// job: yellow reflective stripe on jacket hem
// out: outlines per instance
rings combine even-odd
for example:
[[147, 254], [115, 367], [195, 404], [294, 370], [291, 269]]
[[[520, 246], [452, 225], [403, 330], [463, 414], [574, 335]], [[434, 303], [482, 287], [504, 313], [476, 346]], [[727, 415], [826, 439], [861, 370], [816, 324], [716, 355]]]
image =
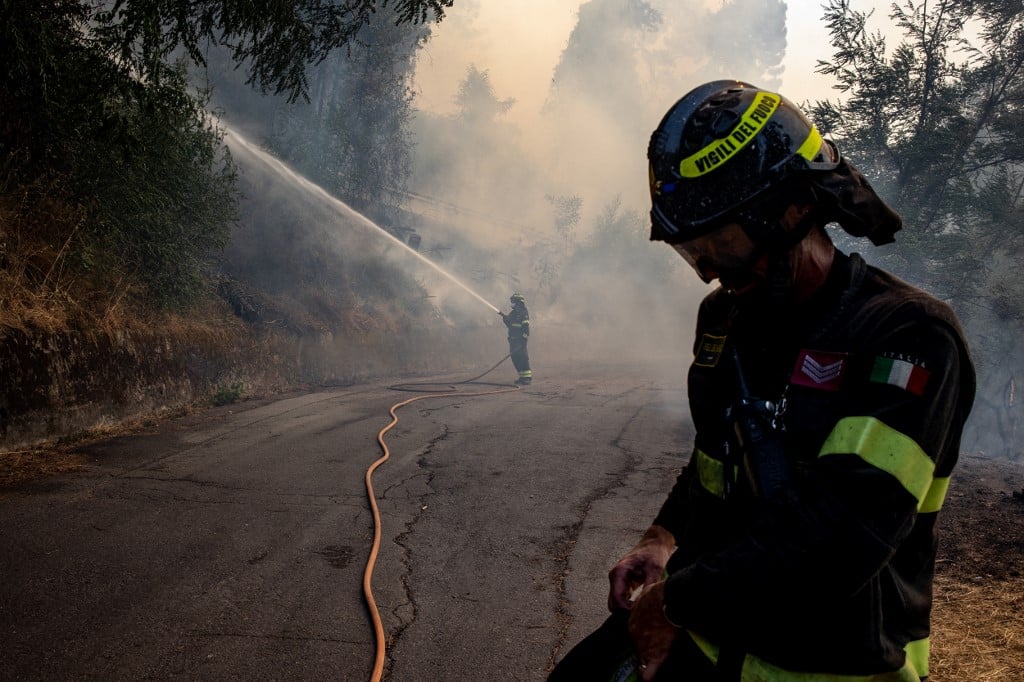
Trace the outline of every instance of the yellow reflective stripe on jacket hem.
[[[745, 655], [739, 682], [919, 682], [921, 678], [927, 675], [927, 662], [929, 646], [929, 640], [925, 639], [909, 643], [906, 647], [907, 659], [903, 667], [896, 671], [867, 675], [847, 675], [815, 672], [791, 671], [776, 666], [756, 656]], [[720, 650], [718, 646], [695, 632], [688, 630], [686, 631], [708, 659], [717, 664]]]
[[934, 463], [913, 439], [888, 426], [875, 417], [846, 417], [838, 422], [821, 447], [819, 457], [837, 454], [855, 454], [868, 463], [894, 476], [917, 501], [920, 509], [933, 482]]
[[910, 642], [905, 646], [905, 650], [907, 658], [907, 665], [912, 666], [920, 678], [929, 676], [930, 640], [928, 637], [923, 639]]

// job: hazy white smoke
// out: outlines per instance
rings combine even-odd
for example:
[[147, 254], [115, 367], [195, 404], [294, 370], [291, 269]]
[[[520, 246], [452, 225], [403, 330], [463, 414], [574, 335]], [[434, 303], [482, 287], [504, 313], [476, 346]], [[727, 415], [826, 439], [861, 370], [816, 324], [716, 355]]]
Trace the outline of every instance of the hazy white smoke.
[[[603, 335], [618, 351], [649, 338], [644, 347], [685, 346], [697, 300], [707, 291], [682, 264], [664, 264], [674, 256], [662, 245], [646, 241], [649, 204], [645, 150], [649, 135], [669, 106], [692, 87], [711, 79], [733, 77], [768, 87], [777, 87], [785, 48], [785, 3], [778, 0], [734, 0], [730, 2], [680, 2], [676, 0], [592, 0], [582, 3], [549, 79], [547, 97], [535, 116], [515, 115], [518, 101], [506, 112], [492, 106], [480, 117], [459, 110], [441, 115], [421, 114], [417, 121], [416, 174], [411, 183], [414, 192], [429, 199], [418, 206], [430, 218], [423, 228], [425, 244], [444, 242], [443, 256], [454, 271], [477, 277], [476, 283], [494, 300], [504, 301], [512, 288], [524, 290], [531, 302], [531, 314], [542, 322], [572, 324], [589, 339]], [[582, 202], [578, 221], [569, 232], [556, 230], [552, 198], [577, 196]], [[489, 64], [470, 60], [473, 68], [451, 75], [463, 85], [471, 72], [489, 74]], [[492, 104], [516, 98], [490, 82]], [[602, 229], [622, 232], [625, 240], [599, 234]]]

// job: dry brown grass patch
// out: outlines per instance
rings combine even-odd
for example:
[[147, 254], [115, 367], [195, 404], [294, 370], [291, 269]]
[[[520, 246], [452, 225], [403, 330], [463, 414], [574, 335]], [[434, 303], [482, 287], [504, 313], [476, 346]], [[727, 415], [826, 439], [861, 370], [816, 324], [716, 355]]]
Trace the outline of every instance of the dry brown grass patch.
[[939, 575], [936, 579], [936, 594], [934, 602], [931, 671], [930, 680], [937, 682], [949, 681], [996, 682], [1024, 679], [1024, 596], [1020, 579], [999, 580], [988, 577], [968, 579]]
[[87, 460], [83, 455], [75, 453], [64, 447], [40, 447], [42, 448], [14, 451], [0, 452], [0, 490], [16, 486], [43, 477], [76, 470], [84, 466]]
[[80, 469], [89, 463], [89, 459], [79, 451], [82, 447], [101, 440], [134, 433], [153, 427], [162, 421], [182, 417], [193, 412], [195, 406], [187, 405], [178, 408], [165, 410], [158, 414], [147, 415], [114, 423], [99, 425], [71, 436], [39, 444], [32, 448], [10, 451], [0, 451], [0, 491], [50, 476]]

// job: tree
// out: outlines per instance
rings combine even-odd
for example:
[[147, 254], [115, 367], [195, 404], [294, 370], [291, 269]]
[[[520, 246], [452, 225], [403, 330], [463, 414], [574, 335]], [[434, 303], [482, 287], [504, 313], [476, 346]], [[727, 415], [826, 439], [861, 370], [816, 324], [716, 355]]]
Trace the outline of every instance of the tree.
[[[586, 96], [593, 99], [588, 105], [611, 109], [616, 102], [627, 102], [631, 107], [643, 99], [638, 76], [641, 43], [661, 27], [662, 15], [647, 0], [589, 0], [580, 5], [578, 19], [553, 74], [548, 107], [556, 109], [575, 98]], [[614, 112], [613, 118], [620, 118], [623, 112]]]
[[[321, 64], [335, 49], [366, 35], [378, 9], [388, 7], [394, 25], [417, 24], [440, 18], [453, 0], [300, 0], [293, 2], [265, 0], [0, 0], [0, 206], [6, 222], [0, 235], [0, 277], [32, 294], [35, 286], [77, 303], [87, 296], [69, 294], [64, 283], [91, 281], [92, 292], [109, 306], [133, 296], [161, 307], [186, 305], [201, 291], [203, 263], [226, 241], [236, 210], [233, 160], [221, 150], [221, 135], [206, 113], [206, 94], [190, 90], [179, 56], [203, 65], [209, 47], [225, 46], [236, 65], [249, 65], [249, 84], [284, 94], [289, 101], [309, 97], [307, 66]], [[366, 106], [378, 106], [395, 87], [407, 99], [407, 90], [376, 73], [374, 60], [366, 59], [363, 91], [350, 94]], [[381, 157], [349, 155], [352, 185], [370, 186], [386, 172], [376, 168]], [[391, 116], [377, 137], [401, 134], [401, 123]], [[348, 113], [336, 108], [335, 117]]]
[[310, 70], [310, 102], [290, 104], [277, 97], [272, 114], [274, 122], [266, 137], [270, 148], [305, 175], [362, 212], [372, 213], [375, 220], [393, 223], [399, 201], [397, 191], [404, 191], [411, 164], [412, 143], [409, 138], [408, 123], [412, 115], [413, 92], [411, 85], [417, 51], [429, 34], [426, 29], [395, 24], [388, 13], [380, 13], [364, 27], [345, 55], [335, 54]]
[[107, 310], [142, 293], [158, 308], [185, 304], [198, 294], [201, 266], [207, 255], [225, 242], [235, 211], [233, 199], [234, 168], [230, 158], [222, 153], [219, 134], [204, 112], [202, 97], [188, 94], [182, 69], [167, 67], [161, 83], [143, 84], [82, 37], [87, 16], [80, 3], [55, 0], [37, 3], [6, 2], [0, 37], [0, 185], [0, 203], [9, 212], [0, 271], [7, 289], [24, 292], [26, 298], [58, 298], [79, 307], [95, 296]]
[[561, 196], [545, 195], [544, 199], [552, 208], [555, 233], [559, 238], [558, 242], [545, 240], [532, 248], [533, 271], [537, 284], [537, 292], [547, 292], [550, 303], [558, 297], [558, 282], [562, 266], [576, 249], [576, 229], [580, 221], [583, 202], [578, 195]]
[[[892, 5], [890, 17], [904, 38], [891, 52], [883, 35], [866, 30], [870, 14], [856, 11], [849, 0], [829, 0], [825, 15], [835, 51], [832, 61], [819, 63], [819, 72], [834, 77], [845, 101], [818, 101], [810, 111], [824, 133], [834, 136], [845, 154], [867, 174], [905, 219], [891, 263], [893, 269], [939, 293], [955, 306], [972, 334], [981, 377], [980, 403], [1003, 406], [993, 421], [1015, 425], [1021, 422], [1020, 406], [985, 393], [1016, 382], [1024, 372], [1024, 361], [1014, 340], [1024, 329], [1024, 304], [1019, 293], [1019, 260], [1024, 242], [1024, 8], [1018, 0], [908, 0]], [[1008, 438], [1017, 426], [1003, 432]]]
[[[429, 27], [397, 24], [389, 11], [380, 11], [362, 28], [344, 53], [336, 53], [309, 69], [309, 101], [288, 102], [285, 95], [257, 95], [234, 70], [229, 52], [224, 47], [210, 52], [207, 72], [214, 91], [214, 103], [233, 127], [239, 127], [303, 176], [404, 241], [415, 218], [400, 208], [411, 167], [412, 144], [408, 130], [413, 98], [411, 84], [417, 50], [429, 35]], [[378, 236], [362, 241], [335, 220], [320, 221], [307, 214], [305, 206], [298, 217], [291, 201], [268, 197], [266, 190], [247, 187], [248, 204], [261, 206], [247, 215], [246, 229], [239, 232], [228, 252], [228, 267], [234, 277], [268, 291], [302, 297], [305, 306], [321, 300], [326, 318], [339, 301], [373, 300], [376, 305], [386, 299], [414, 315], [422, 308], [426, 293], [407, 271], [379, 264], [389, 242]]]
[[460, 82], [457, 94], [454, 99], [458, 109], [458, 117], [470, 125], [482, 127], [492, 123], [497, 117], [508, 112], [515, 103], [515, 98], [499, 100], [495, 94], [488, 70], [479, 70], [474, 63], [467, 68], [466, 77]]
[[228, 46], [235, 63], [250, 63], [250, 82], [265, 91], [288, 94], [289, 101], [308, 97], [307, 65], [320, 63], [338, 48], [348, 45], [379, 9], [393, 8], [396, 23], [424, 23], [430, 20], [440, 21], [454, 0], [297, 0], [293, 2], [264, 0], [115, 0], [110, 8], [94, 13], [93, 36], [105, 51], [144, 80], [159, 80], [167, 57], [182, 48], [196, 64], [205, 65], [204, 48], [207, 44]]
[[[944, 265], [963, 257], [962, 269], [980, 272], [990, 249], [1005, 245], [1008, 235], [1018, 249], [1020, 230], [1003, 230], [1006, 219], [1019, 218], [1024, 160], [1024, 11], [1018, 2], [943, 0], [931, 3], [908, 0], [902, 6], [894, 4], [891, 17], [906, 37], [889, 55], [883, 36], [866, 32], [867, 14], [852, 9], [849, 0], [831, 0], [825, 14], [836, 50], [832, 62], [819, 62], [819, 72], [836, 77], [838, 89], [848, 95], [844, 102], [820, 101], [810, 111], [823, 130], [842, 141], [843, 150], [878, 184], [899, 209], [909, 229], [902, 234], [907, 268], [953, 296], [972, 298], [970, 278], [943, 276], [943, 270], [930, 265], [938, 247]], [[977, 28], [977, 44], [968, 41], [969, 28]]]

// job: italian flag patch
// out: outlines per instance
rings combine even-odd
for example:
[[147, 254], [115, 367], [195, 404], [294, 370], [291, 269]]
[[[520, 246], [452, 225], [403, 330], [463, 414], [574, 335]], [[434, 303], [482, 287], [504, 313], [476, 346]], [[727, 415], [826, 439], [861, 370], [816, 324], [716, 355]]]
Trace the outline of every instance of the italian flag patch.
[[924, 368], [909, 361], [882, 357], [876, 357], [870, 376], [872, 382], [888, 384], [902, 388], [915, 395], [921, 396], [931, 372]]

